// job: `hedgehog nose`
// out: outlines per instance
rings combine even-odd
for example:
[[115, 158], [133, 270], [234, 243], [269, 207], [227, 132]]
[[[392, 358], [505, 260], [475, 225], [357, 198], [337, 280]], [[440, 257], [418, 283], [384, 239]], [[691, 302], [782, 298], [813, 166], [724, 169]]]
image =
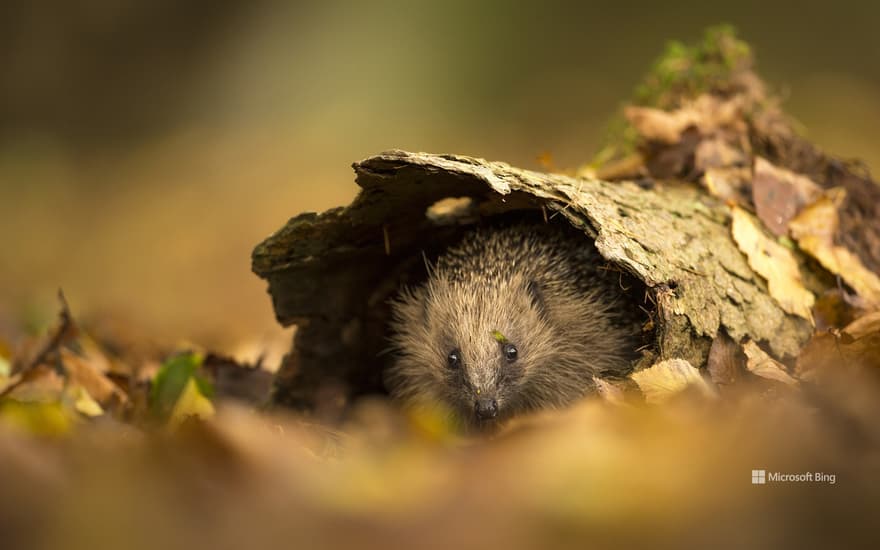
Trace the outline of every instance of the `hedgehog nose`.
[[475, 411], [478, 418], [482, 420], [487, 420], [494, 419], [498, 413], [498, 405], [496, 400], [491, 398], [479, 398], [475, 404]]

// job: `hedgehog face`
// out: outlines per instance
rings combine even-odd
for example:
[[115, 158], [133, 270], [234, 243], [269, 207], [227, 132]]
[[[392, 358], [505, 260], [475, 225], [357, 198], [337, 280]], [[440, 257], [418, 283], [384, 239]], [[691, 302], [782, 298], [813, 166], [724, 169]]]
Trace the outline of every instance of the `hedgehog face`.
[[398, 400], [447, 408], [467, 427], [486, 427], [524, 411], [563, 406], [594, 391], [594, 376], [615, 376], [629, 371], [639, 337], [638, 328], [622, 308], [620, 283], [608, 279], [595, 265], [602, 257], [583, 242], [583, 237], [549, 224], [476, 229], [438, 259], [423, 286], [403, 292], [393, 307], [392, 342], [398, 356], [386, 372], [388, 385]]
[[471, 427], [485, 427], [523, 410], [534, 408], [526, 388], [533, 372], [553, 364], [559, 336], [547, 320], [535, 284], [529, 281], [513, 280], [493, 285], [459, 281], [453, 282], [438, 276], [425, 288], [410, 294], [397, 308], [395, 345], [401, 354], [392, 372], [397, 394], [405, 398], [433, 399], [452, 410], [460, 421]]

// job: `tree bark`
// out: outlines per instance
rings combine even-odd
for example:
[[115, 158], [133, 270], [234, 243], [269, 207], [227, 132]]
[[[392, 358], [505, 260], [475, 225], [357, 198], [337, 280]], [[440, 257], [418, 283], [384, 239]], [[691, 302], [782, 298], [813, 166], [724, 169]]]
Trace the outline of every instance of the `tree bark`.
[[728, 208], [692, 184], [607, 182], [517, 169], [506, 164], [461, 156], [389, 151], [353, 165], [362, 191], [350, 207], [296, 217], [253, 251], [253, 271], [267, 280], [279, 323], [299, 326], [293, 348], [276, 380], [276, 401], [314, 409], [318, 401], [344, 404], [350, 397], [381, 390], [382, 353], [389, 311], [387, 301], [422, 268], [422, 254], [440, 250], [465, 228], [460, 225], [435, 225], [425, 214], [430, 205], [448, 197], [471, 197], [474, 203], [467, 216], [487, 216], [515, 210], [544, 210], [548, 218], [561, 217], [582, 230], [607, 260], [644, 282], [648, 290], [645, 307], [655, 312], [657, 356], [661, 359], [682, 358], [697, 366], [705, 364], [711, 343], [721, 328], [737, 342], [745, 338], [766, 342], [777, 357], [794, 356], [812, 333], [809, 320], [784, 312], [768, 292], [766, 282], [752, 270], [730, 235]]

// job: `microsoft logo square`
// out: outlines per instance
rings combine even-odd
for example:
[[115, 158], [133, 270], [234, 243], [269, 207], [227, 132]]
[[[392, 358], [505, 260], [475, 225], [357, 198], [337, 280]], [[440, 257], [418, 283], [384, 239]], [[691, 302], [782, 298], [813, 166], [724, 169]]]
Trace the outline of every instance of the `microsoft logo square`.
[[766, 484], [766, 470], [752, 470], [752, 484]]

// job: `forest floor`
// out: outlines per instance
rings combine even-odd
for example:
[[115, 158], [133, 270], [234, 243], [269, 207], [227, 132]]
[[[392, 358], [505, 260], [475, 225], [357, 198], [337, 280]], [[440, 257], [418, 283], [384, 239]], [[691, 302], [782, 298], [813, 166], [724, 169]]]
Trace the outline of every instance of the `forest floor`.
[[726, 32], [716, 32], [695, 48], [672, 47], [621, 119], [621, 129], [594, 162], [569, 172], [573, 176], [611, 180], [648, 177], [688, 182], [728, 209], [731, 236], [780, 307], [812, 324], [812, 334], [795, 356], [774, 356], [768, 342], [736, 341], [719, 330], [705, 365], [665, 360], [635, 374], [632, 392], [610, 385], [566, 409], [516, 418], [490, 437], [463, 437], [438, 410], [402, 410], [385, 397], [361, 399], [337, 422], [269, 406], [275, 362], [264, 357], [247, 364], [191, 343], [157, 347], [134, 327], [113, 319], [81, 321], [60, 293], [57, 322], [37, 333], [0, 319], [0, 544], [5, 548], [353, 547], [617, 547], [628, 545], [725, 547], [840, 546], [877, 539], [873, 503], [880, 502], [880, 284], [877, 274], [878, 226], [866, 197], [879, 192], [862, 170], [803, 146], [751, 70], [750, 52]]

